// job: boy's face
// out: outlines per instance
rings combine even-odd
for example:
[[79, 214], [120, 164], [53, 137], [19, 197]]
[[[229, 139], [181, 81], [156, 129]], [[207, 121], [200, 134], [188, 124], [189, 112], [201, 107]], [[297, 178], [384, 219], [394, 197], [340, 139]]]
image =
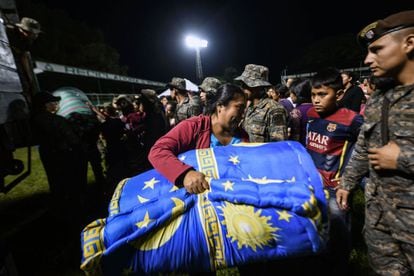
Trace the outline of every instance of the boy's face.
[[318, 88], [312, 88], [311, 95], [312, 103], [314, 107], [316, 112], [319, 114], [323, 114], [330, 113], [336, 109], [337, 107], [336, 103], [337, 99], [339, 93], [338, 93], [333, 89], [329, 87], [325, 86], [322, 86]]
[[202, 103], [205, 104], [206, 104], [207, 100], [207, 93], [203, 90], [201, 90], [200, 93], [200, 98]]

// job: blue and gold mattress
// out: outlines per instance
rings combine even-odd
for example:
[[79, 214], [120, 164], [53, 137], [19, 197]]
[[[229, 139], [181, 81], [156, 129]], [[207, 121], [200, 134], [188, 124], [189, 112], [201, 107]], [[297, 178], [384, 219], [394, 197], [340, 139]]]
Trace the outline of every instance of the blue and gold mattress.
[[282, 142], [259, 144], [242, 144], [189, 151], [180, 155], [179, 160], [206, 174], [209, 178], [211, 189], [202, 194], [195, 195], [173, 185], [154, 169], [121, 182], [116, 189], [109, 207], [109, 217], [91, 222], [81, 233], [82, 251], [82, 261], [81, 268], [88, 274], [121, 275], [126, 274], [135, 275], [175, 272], [205, 272], [259, 261], [311, 255], [318, 253], [324, 247], [327, 231], [327, 202], [320, 176], [307, 152], [299, 143], [288, 141]]

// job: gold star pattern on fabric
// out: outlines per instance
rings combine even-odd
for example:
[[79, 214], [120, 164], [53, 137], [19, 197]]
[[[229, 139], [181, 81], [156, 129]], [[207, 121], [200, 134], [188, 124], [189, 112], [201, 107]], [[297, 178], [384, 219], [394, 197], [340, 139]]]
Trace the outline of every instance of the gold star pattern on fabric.
[[302, 204], [302, 207], [308, 216], [311, 212], [311, 207], [309, 203], [310, 202], [306, 202]]
[[329, 191], [325, 188], [324, 187], [324, 192], [325, 198], [328, 202], [330, 198], [330, 196]]
[[232, 190], [233, 192], [233, 188], [234, 182], [232, 182], [228, 180], [225, 182], [221, 184], [224, 186], [225, 191]]
[[173, 192], [177, 190], [179, 190], [179, 188], [177, 186], [173, 185], [171, 189], [170, 188], [169, 192]]
[[155, 178], [154, 176], [151, 180], [143, 182], [145, 183], [145, 187], [144, 185], [143, 190], [147, 188], [155, 189], [154, 188], [154, 184], [158, 183], [159, 181], [160, 180], [155, 180]]
[[142, 197], [138, 195], [137, 197], [139, 202], [142, 203], [144, 203], [149, 201], [149, 199]]
[[292, 216], [293, 215], [291, 215], [285, 210], [281, 211], [277, 211], [277, 212], [279, 215], [279, 220], [284, 220], [288, 222], [291, 222], [289, 221]]
[[153, 221], [153, 220], [149, 218], [149, 214], [148, 211], [147, 211], [142, 221], [141, 221], [135, 224], [139, 228], [148, 227], [149, 223]]
[[235, 165], [236, 165], [240, 163], [241, 162], [237, 159], [240, 157], [236, 156], [230, 156], [229, 160], [227, 160], [231, 162]]
[[314, 192], [314, 187], [312, 185], [308, 185], [309, 190], [312, 192]]

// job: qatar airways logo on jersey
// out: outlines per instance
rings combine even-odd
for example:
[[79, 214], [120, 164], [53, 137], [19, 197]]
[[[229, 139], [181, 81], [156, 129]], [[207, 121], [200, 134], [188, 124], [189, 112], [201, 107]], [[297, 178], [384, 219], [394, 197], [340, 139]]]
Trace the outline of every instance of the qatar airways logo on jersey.
[[323, 150], [323, 151], [327, 150], [327, 146], [330, 138], [328, 136], [324, 135], [311, 131], [310, 132], [309, 130], [307, 140], [308, 138], [308, 146], [319, 150]]

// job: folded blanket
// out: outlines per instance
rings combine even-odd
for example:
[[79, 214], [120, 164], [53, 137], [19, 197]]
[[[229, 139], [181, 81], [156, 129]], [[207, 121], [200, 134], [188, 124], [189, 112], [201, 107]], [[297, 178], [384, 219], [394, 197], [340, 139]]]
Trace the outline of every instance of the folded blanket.
[[255, 144], [242, 144], [189, 151], [180, 155], [179, 159], [206, 174], [209, 178], [211, 189], [202, 194], [195, 195], [187, 193], [184, 188], [179, 188], [173, 185], [154, 169], [121, 182], [115, 191], [109, 207], [109, 214], [107, 218], [94, 221], [83, 230], [81, 237], [83, 257], [81, 267], [87, 274], [119, 275], [124, 274], [143, 274], [177, 272], [205, 272], [260, 261], [310, 255], [318, 253], [325, 244], [327, 229], [327, 203], [321, 179], [309, 155], [299, 143], [288, 141], [275, 143]]

